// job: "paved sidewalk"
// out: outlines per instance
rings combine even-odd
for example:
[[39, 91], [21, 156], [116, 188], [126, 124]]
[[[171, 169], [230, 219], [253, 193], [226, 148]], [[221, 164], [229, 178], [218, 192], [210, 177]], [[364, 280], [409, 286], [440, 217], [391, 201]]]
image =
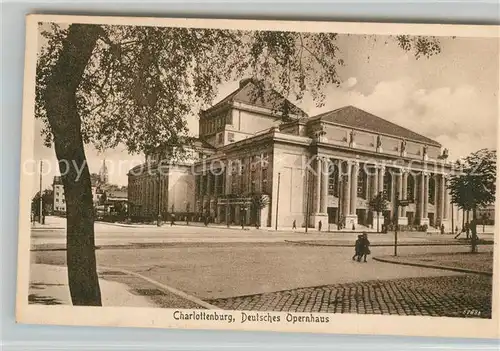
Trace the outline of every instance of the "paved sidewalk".
[[[40, 264], [32, 264], [30, 273], [29, 304], [57, 305], [72, 305], [71, 301], [68, 283], [67, 272], [67, 267]], [[142, 296], [133, 294], [128, 286], [124, 284], [107, 280], [100, 279], [100, 284], [103, 306], [110, 306], [117, 307], [121, 306], [134, 307], [158, 307], [152, 300]]]
[[42, 224], [38, 222], [32, 222], [31, 225], [31, 229], [37, 230], [44, 229], [65, 229], [66, 227], [66, 218], [55, 216], [46, 216], [45, 219], [44, 224]]
[[491, 278], [475, 275], [410, 278], [391, 280], [374, 280], [297, 289], [254, 295], [220, 299], [208, 300], [208, 302], [224, 309], [233, 310], [304, 312], [350, 313], [365, 314], [401, 315], [491, 318], [491, 299], [492, 283]]

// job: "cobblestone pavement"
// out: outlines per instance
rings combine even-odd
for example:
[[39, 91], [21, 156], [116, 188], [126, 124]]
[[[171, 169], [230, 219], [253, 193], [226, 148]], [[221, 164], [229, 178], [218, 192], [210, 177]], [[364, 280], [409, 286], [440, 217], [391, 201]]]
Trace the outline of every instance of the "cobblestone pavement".
[[473, 270], [492, 273], [493, 269], [493, 251], [489, 252], [482, 252], [473, 254], [469, 253], [434, 253], [400, 256], [396, 258], [393, 256], [383, 256], [380, 258], [393, 260], [406, 263], [429, 264], [434, 265]]
[[212, 300], [206, 301], [223, 309], [234, 310], [342, 313], [379, 314], [462, 317], [491, 318], [491, 306], [492, 284], [492, 278], [469, 274], [465, 275], [401, 279], [380, 281], [377, 280], [297, 289], [256, 295]]

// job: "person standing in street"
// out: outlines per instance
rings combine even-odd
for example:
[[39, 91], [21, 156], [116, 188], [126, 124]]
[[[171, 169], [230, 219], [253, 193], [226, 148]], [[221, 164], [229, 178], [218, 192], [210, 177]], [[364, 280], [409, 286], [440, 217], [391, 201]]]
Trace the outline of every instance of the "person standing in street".
[[296, 229], [297, 228], [296, 225], [296, 220], [294, 220], [292, 224], [292, 229]]
[[363, 262], [367, 262], [367, 255], [371, 254], [370, 247], [370, 241], [368, 240], [367, 233], [365, 232], [363, 232], [362, 237], [361, 254], [358, 259], [359, 263], [361, 260], [361, 258], [363, 258]]
[[362, 244], [362, 235], [358, 235], [358, 237], [355, 243], [355, 252], [353, 258], [352, 256], [352, 260], [359, 260], [361, 256]]
[[322, 221], [320, 220], [318, 224], [318, 231], [321, 232], [322, 228]]

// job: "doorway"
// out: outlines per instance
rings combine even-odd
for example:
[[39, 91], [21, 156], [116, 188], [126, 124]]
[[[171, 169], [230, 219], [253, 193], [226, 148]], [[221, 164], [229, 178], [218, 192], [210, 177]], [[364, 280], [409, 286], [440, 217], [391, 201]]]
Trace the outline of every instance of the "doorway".
[[435, 227], [436, 226], [434, 213], [428, 213], [429, 225], [433, 227]]
[[327, 209], [328, 219], [328, 223], [332, 224], [337, 223], [337, 220], [338, 208], [334, 207], [328, 207]]
[[406, 215], [408, 219], [408, 224], [411, 225], [415, 224], [415, 217], [414, 212], [406, 212]]
[[366, 209], [357, 209], [356, 212], [358, 220], [358, 223], [364, 226], [368, 226], [368, 218]]

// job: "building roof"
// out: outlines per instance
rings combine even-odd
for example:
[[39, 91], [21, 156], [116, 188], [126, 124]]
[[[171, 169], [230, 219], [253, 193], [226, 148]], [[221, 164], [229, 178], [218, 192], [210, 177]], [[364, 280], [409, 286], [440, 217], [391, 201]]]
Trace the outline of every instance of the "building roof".
[[372, 132], [379, 133], [416, 141], [435, 146], [441, 147], [440, 143], [389, 121], [353, 106], [347, 106], [306, 119], [309, 121], [318, 120], [330, 122], [348, 127], [367, 130]]
[[273, 89], [265, 89], [256, 79], [248, 78], [246, 79], [241, 79], [239, 88], [234, 91], [223, 99], [205, 111], [206, 112], [212, 111], [225, 105], [229, 105], [235, 102], [239, 102], [254, 106], [261, 107], [281, 113], [285, 107], [288, 110], [290, 114], [296, 115], [304, 117], [308, 115], [305, 112], [285, 98], [285, 97]]
[[128, 195], [128, 193], [127, 191], [119, 190], [113, 190], [115, 191], [110, 191], [106, 192], [107, 198], [108, 200], [112, 198], [113, 199], [127, 199]]
[[62, 180], [61, 176], [54, 176], [53, 179], [53, 185], [59, 184], [63, 184], [62, 181]]
[[204, 140], [199, 138], [195, 138], [193, 141], [193, 146], [196, 148], [208, 149], [215, 150], [215, 147], [210, 144]]

